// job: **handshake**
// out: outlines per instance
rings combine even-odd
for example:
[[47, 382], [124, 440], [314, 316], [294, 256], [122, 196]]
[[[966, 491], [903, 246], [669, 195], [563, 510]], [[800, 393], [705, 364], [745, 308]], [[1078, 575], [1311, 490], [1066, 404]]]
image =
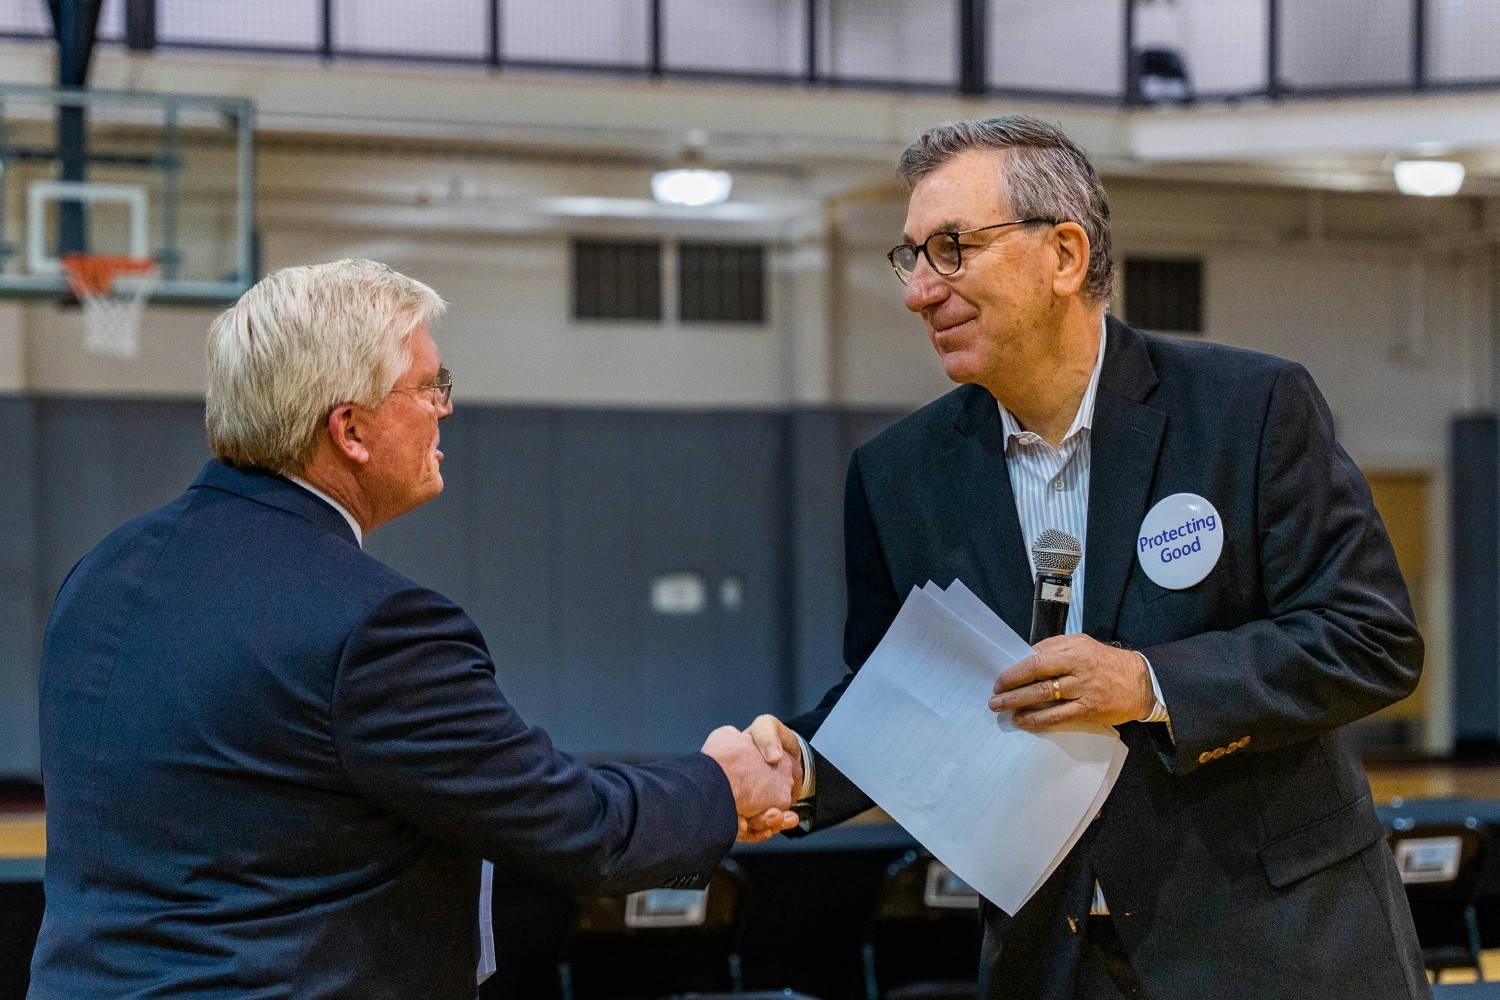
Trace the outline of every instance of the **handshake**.
[[701, 751], [715, 760], [723, 770], [730, 783], [738, 815], [738, 839], [743, 842], [758, 842], [797, 825], [800, 817], [791, 809], [803, 780], [800, 746], [797, 736], [772, 715], [761, 715], [743, 733], [731, 726], [720, 727], [709, 735]]

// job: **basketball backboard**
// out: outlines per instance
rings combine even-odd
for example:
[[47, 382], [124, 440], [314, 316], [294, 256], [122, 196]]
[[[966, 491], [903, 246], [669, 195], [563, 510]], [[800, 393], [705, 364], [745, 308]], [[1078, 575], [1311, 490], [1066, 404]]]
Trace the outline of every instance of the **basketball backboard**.
[[[236, 299], [254, 281], [253, 192], [253, 108], [249, 101], [216, 97], [96, 91], [74, 91], [0, 84], [0, 297], [67, 298], [70, 285], [58, 259], [67, 251], [156, 258], [161, 274], [150, 295], [151, 302], [211, 305]], [[65, 178], [61, 116], [84, 117], [82, 151], [83, 179]], [[72, 236], [61, 233], [70, 224]]]

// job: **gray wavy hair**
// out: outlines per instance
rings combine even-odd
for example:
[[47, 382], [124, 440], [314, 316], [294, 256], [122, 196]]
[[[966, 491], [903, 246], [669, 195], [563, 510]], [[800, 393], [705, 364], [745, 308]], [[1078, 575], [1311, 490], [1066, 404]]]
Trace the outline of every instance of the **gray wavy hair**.
[[1005, 153], [1001, 160], [1002, 182], [1010, 213], [1017, 218], [1037, 217], [1077, 223], [1088, 236], [1091, 257], [1082, 292], [1093, 303], [1107, 302], [1111, 294], [1114, 268], [1110, 232], [1108, 200], [1098, 176], [1084, 152], [1056, 126], [1029, 116], [1014, 115], [983, 120], [946, 123], [927, 130], [903, 152], [896, 169], [909, 188], [957, 155], [972, 150], [993, 150]]
[[263, 278], [211, 324], [208, 340], [208, 380], [205, 421], [213, 454], [229, 465], [299, 473], [312, 458], [318, 434], [332, 409], [347, 401], [373, 407], [382, 402], [411, 363], [410, 338], [418, 326], [441, 315], [447, 305], [431, 288], [378, 262], [346, 258], [329, 264], [283, 268]]

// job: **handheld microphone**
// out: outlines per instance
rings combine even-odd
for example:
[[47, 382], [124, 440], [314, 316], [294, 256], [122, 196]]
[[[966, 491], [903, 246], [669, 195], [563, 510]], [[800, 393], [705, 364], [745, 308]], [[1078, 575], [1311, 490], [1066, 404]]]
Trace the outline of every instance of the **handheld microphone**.
[[1039, 534], [1033, 545], [1032, 552], [1036, 573], [1031, 630], [1029, 642], [1033, 646], [1044, 639], [1065, 633], [1067, 616], [1072, 594], [1071, 578], [1081, 559], [1081, 543], [1072, 536], [1054, 529], [1046, 529]]

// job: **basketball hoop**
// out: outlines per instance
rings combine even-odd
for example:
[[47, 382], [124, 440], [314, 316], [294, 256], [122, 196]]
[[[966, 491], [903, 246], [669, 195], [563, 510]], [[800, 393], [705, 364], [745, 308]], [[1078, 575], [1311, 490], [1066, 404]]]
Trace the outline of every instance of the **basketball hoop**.
[[123, 358], [134, 358], [139, 352], [139, 335], [145, 302], [160, 280], [160, 271], [156, 260], [148, 257], [85, 253], [62, 255], [61, 265], [68, 279], [70, 287], [82, 305], [85, 349], [94, 353]]

